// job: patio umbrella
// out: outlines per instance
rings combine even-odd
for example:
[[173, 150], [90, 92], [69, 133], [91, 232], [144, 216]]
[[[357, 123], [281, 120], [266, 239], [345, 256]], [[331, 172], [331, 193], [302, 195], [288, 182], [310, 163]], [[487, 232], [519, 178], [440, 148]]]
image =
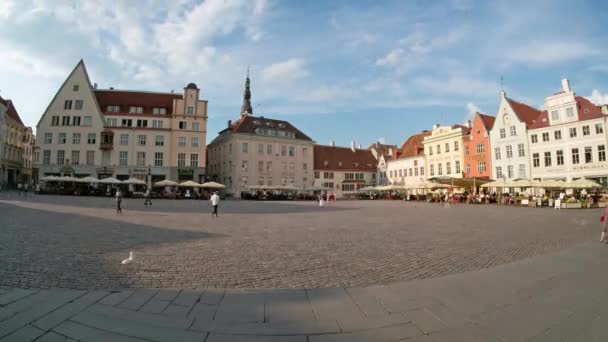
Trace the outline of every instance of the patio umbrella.
[[177, 186], [178, 184], [178, 183], [168, 180], [164, 180], [154, 183], [154, 187], [160, 187], [173, 186]]
[[55, 181], [60, 177], [54, 176], [45, 176], [40, 179], [40, 180], [45, 181]]
[[571, 182], [565, 183], [563, 187], [566, 188], [587, 189], [598, 188], [602, 188], [602, 185], [588, 179], [586, 179], [582, 178]]
[[215, 182], [206, 182], [199, 185], [203, 188], [210, 188], [221, 189], [226, 188], [226, 186], [222, 184]]
[[334, 189], [326, 187], [310, 186], [312, 187], [307, 187], [302, 190], [306, 191], [329, 191]]
[[359, 191], [365, 192], [372, 191], [376, 191], [378, 188], [374, 186], [365, 186], [367, 187], [360, 188]]
[[501, 179], [495, 181], [487, 183], [481, 185], [482, 188], [489, 188], [494, 187], [498, 188], [505, 187], [507, 186], [505, 181]]
[[297, 191], [303, 190], [302, 189], [297, 187], [292, 184], [291, 184], [284, 186], [279, 186], [280, 190]]
[[123, 184], [140, 185], [144, 185], [147, 183], [143, 181], [135, 178], [133, 178], [132, 177], [128, 179], [120, 182]]
[[104, 184], [119, 184], [122, 182], [117, 179], [113, 177], [109, 177], [104, 179], [103, 179], [99, 181], [99, 183]]
[[81, 178], [77, 180], [77, 182], [82, 183], [98, 183], [100, 180], [94, 177], [86, 176], [88, 177]]
[[76, 182], [80, 179], [69, 176], [62, 176], [64, 177], [59, 177], [55, 180], [62, 182]]
[[179, 187], [201, 187], [201, 184], [198, 183], [190, 180], [188, 181], [186, 181], [179, 184]]

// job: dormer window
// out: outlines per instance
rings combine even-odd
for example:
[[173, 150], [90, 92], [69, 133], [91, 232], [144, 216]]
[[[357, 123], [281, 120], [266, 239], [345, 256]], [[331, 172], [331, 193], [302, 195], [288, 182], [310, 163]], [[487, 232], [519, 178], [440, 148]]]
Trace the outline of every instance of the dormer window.
[[355, 167], [358, 167], [359, 165], [358, 161], [357, 163], [356, 161], [354, 164]]
[[338, 166], [342, 167], [340, 166], [342, 166], [342, 162], [338, 162]]
[[569, 107], [567, 108], [566, 109], [567, 117], [570, 118], [574, 117], [574, 112], [573, 107]]
[[328, 161], [324, 161], [324, 166], [328, 166]]
[[166, 108], [160, 107], [154, 107], [152, 110], [152, 114], [157, 115], [165, 115], [166, 113]]
[[78, 92], [79, 90], [79, 85], [73, 85], [73, 90], [74, 92]]
[[559, 111], [555, 110], [553, 111], [551, 111], [552, 120], [555, 121], [559, 120], [560, 118]]
[[143, 107], [139, 106], [131, 106], [129, 112], [130, 113], [143, 113]]
[[279, 123], [278, 125], [280, 128], [284, 128], [287, 126], [283, 123]]
[[260, 121], [256, 120], [254, 120], [253, 123], [255, 125], [260, 125], [261, 124]]
[[107, 106], [107, 112], [112, 113], [116, 113], [120, 112], [120, 106], [116, 106], [111, 105]]
[[585, 113], [588, 113], [589, 111], [588, 107], [587, 109], [586, 107], [584, 110]]
[[269, 127], [273, 127], [274, 126], [272, 122], [268, 122], [265, 124]]

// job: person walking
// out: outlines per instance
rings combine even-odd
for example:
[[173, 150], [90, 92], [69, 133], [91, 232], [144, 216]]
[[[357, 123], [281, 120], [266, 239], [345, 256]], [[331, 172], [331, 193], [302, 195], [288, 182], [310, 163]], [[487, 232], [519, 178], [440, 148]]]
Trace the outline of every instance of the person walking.
[[447, 193], [446, 191], [445, 198], [444, 208], [450, 208], [450, 199], [448, 191]]
[[18, 196], [20, 196], [22, 191], [22, 184], [20, 183], [19, 182], [17, 186], [18, 192]]
[[608, 243], [608, 207], [606, 207], [601, 211], [603, 212], [603, 216], [601, 217], [602, 227], [601, 237], [600, 242], [603, 242]]
[[145, 206], [152, 205], [150, 190], [148, 189], [147, 189], [144, 195], [145, 200], [144, 203]]
[[28, 191], [29, 187], [29, 185], [30, 184], [26, 183], [23, 186], [24, 196], [27, 200]]
[[211, 196], [210, 201], [213, 207], [213, 210], [212, 217], [218, 217], [218, 207], [220, 199], [219, 194], [218, 196], [218, 191], [215, 191], [213, 195]]
[[121, 206], [122, 202], [122, 194], [119, 188], [116, 192], [116, 213], [118, 214], [122, 214], [122, 210]]

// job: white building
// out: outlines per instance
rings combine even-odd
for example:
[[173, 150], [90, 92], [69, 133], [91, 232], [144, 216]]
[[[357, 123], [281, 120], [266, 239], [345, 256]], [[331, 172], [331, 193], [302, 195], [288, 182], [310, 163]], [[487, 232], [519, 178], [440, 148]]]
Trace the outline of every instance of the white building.
[[492, 175], [492, 179], [504, 179], [508, 180], [512, 179], [521, 178], [529, 179], [531, 175], [530, 172], [530, 159], [527, 129], [542, 112], [530, 106], [511, 99], [506, 97], [506, 92], [500, 91], [500, 104], [496, 115], [496, 119], [490, 132], [490, 136]]
[[376, 143], [370, 145], [368, 148], [376, 159], [378, 164], [377, 175], [376, 177], [377, 181], [377, 185], [387, 185], [389, 182], [388, 178], [387, 171], [388, 162], [392, 159], [393, 153], [397, 150], [396, 146], [376, 142]]
[[432, 133], [426, 130], [411, 136], [405, 141], [401, 147], [395, 154], [395, 158], [389, 161], [387, 167], [387, 173], [390, 184], [395, 185], [414, 185], [424, 182], [427, 176], [426, 171], [426, 160], [424, 152], [423, 139]]
[[466, 126], [462, 125], [445, 126], [435, 125], [429, 135], [425, 136], [423, 140], [424, 149], [428, 171], [426, 174], [427, 179], [435, 177], [442, 177], [462, 178], [464, 162], [463, 145], [464, 137], [471, 133], [470, 122], [467, 122]]
[[42, 116], [37, 126], [36, 150], [34, 163], [39, 172], [39, 177], [51, 175], [70, 175], [78, 177], [93, 176], [98, 178], [115, 177], [122, 180], [133, 177], [150, 183], [165, 179], [180, 181], [190, 180], [203, 181], [205, 173], [205, 152], [207, 113], [207, 101], [199, 100], [200, 92], [196, 85], [192, 83], [185, 87], [183, 94], [109, 89], [99, 89], [91, 83], [82, 59], [60, 87]]
[[595, 180], [606, 186], [608, 185], [608, 162], [606, 158], [606, 149], [608, 144], [606, 126], [607, 113], [602, 113], [602, 108], [579, 96], [571, 89], [568, 80], [564, 79], [562, 83], [563, 90], [545, 99], [544, 103], [546, 110], [532, 123], [528, 132], [528, 138], [532, 163], [531, 174], [532, 178], [541, 180], [548, 179], [558, 179], [568, 181], [584, 177]]

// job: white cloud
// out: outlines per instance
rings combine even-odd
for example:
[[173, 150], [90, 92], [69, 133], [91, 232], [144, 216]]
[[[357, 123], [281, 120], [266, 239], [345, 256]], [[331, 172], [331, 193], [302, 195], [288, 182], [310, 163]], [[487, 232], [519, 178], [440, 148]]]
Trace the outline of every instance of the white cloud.
[[513, 61], [534, 64], [549, 64], [558, 63], [576, 60], [594, 55], [598, 52], [581, 41], [534, 41], [526, 45], [518, 46], [508, 49], [507, 57]]
[[397, 49], [394, 49], [385, 56], [380, 58], [376, 60], [376, 65], [381, 66], [393, 66], [398, 64], [403, 56], [404, 50], [400, 48], [395, 48]]
[[587, 98], [593, 103], [597, 105], [601, 105], [608, 104], [608, 93], [601, 93], [599, 90], [595, 89], [592, 92], [591, 96]]
[[345, 43], [345, 47], [350, 48], [357, 48], [371, 44], [375, 42], [377, 38], [373, 35], [368, 33], [364, 33], [362, 34], [357, 34], [357, 37]]
[[2, 18], [6, 19], [10, 18], [15, 11], [16, 5], [15, 1], [11, 0], [1, 0], [0, 3], [0, 18]]
[[288, 81], [299, 79], [304, 77], [308, 75], [308, 72], [305, 67], [305, 60], [298, 58], [292, 58], [285, 61], [272, 64], [262, 70], [261, 73], [262, 80], [267, 82]]
[[385, 137], [381, 137], [376, 140], [381, 144], [386, 144], [386, 139]]
[[491, 82], [481, 79], [458, 75], [456, 76], [451, 76], [446, 79], [433, 78], [426, 76], [422, 76], [414, 79], [414, 84], [428, 91], [435, 92], [437, 96], [445, 95], [452, 96], [470, 96], [479, 97], [495, 95], [497, 94], [499, 88], [497, 82]]
[[8, 42], [0, 41], [0, 46], [3, 46], [3, 53], [0, 53], [0, 74], [6, 73], [10, 73], [27, 76], [41, 77], [45, 78], [64, 77], [68, 71], [61, 66], [52, 63], [49, 59], [42, 58]]
[[472, 120], [474, 117], [476, 112], [481, 112], [481, 110], [477, 105], [472, 102], [468, 102], [466, 105], [466, 110], [467, 108], [468, 113], [465, 118], [465, 122], [467, 120]]

